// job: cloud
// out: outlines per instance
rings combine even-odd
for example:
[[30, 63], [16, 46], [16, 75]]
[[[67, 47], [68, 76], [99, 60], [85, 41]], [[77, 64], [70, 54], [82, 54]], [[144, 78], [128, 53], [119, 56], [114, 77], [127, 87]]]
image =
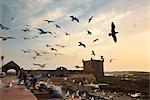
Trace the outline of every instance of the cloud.
[[[106, 0], [71, 0], [67, 1], [61, 0], [23, 0], [25, 1], [17, 0], [2, 0], [1, 5], [1, 14], [0, 12], [1, 19], [1, 23], [12, 28], [8, 31], [2, 31], [1, 35], [8, 36], [13, 36], [17, 38], [13, 41], [8, 41], [1, 45], [3, 47], [1, 51], [5, 53], [10, 58], [16, 59], [25, 65], [24, 61], [25, 59], [27, 64], [28, 61], [28, 56], [23, 59], [22, 55], [18, 52], [24, 48], [31, 48], [37, 50], [46, 50], [51, 51], [45, 48], [45, 44], [58, 44], [67, 45], [67, 47], [59, 50], [59, 52], [66, 54], [64, 57], [56, 57], [51, 54], [48, 58], [54, 58], [53, 60], [48, 62], [48, 64], [53, 66], [57, 63], [67, 65], [71, 65], [75, 59], [75, 63], [80, 63], [81, 59], [86, 58], [91, 58], [91, 50], [94, 50], [97, 54], [95, 58], [99, 59], [99, 56], [102, 55], [106, 56], [107, 58], [115, 56], [122, 58], [121, 63], [115, 65], [127, 64], [122, 60], [128, 60], [124, 53], [126, 49], [132, 49], [134, 50], [139, 49], [138, 44], [139, 44], [146, 49], [146, 46], [141, 44], [145, 44], [150, 41], [148, 37], [149, 37], [148, 33], [150, 32], [148, 26], [150, 26], [148, 22], [149, 17], [148, 8], [148, 1], [144, 0], [139, 1], [135, 0], [130, 1], [128, 0], [118, 0], [114, 1]], [[116, 29], [119, 33], [117, 35], [118, 39], [118, 43], [115, 44], [112, 39], [112, 38], [107, 35], [110, 31], [112, 21], [116, 24]], [[48, 30], [56, 33], [57, 38], [53, 38], [53, 36], [49, 35], [39, 35], [37, 30], [35, 29], [36, 27], [41, 28], [47, 31]], [[30, 41], [25, 41], [21, 38], [24, 36], [32, 36], [37, 34], [39, 37], [38, 39]], [[56, 29], [54, 24], [48, 24], [42, 20], [45, 19], [54, 20], [57, 24], [61, 26], [61, 31], [60, 29]], [[20, 31], [27, 26], [25, 25], [30, 24], [31, 33], [27, 34]], [[72, 22], [69, 16], [72, 15], [79, 17], [80, 23]], [[79, 41], [85, 43], [87, 47], [86, 49], [78, 46]], [[138, 52], [134, 52], [139, 56], [143, 53], [144, 56], [144, 49], [140, 49], [140, 55]], [[87, 35], [87, 30], [90, 30], [93, 34], [90, 36]], [[94, 16], [91, 22], [92, 23], [88, 23], [88, 19], [92, 16]], [[100, 40], [93, 44], [92, 41], [97, 38]], [[65, 36], [65, 32], [72, 34], [69, 36]], [[11, 17], [15, 17], [14, 21], [9, 20]], [[42, 58], [38, 60], [42, 63], [46, 62], [42, 60]], [[135, 47], [130, 45], [130, 42], [135, 44]], [[11, 51], [7, 48], [13, 48]], [[131, 62], [128, 66], [133, 65]], [[68, 58], [70, 62], [67, 62]], [[132, 57], [136, 55], [131, 55]], [[32, 63], [29, 64], [32, 66]], [[62, 62], [65, 61], [65, 63]]]

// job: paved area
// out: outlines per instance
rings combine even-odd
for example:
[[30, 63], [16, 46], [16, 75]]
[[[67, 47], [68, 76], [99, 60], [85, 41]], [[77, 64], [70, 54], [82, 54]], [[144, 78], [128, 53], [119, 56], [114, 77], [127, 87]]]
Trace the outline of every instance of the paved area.
[[6, 88], [0, 89], [0, 100], [37, 100], [37, 98], [29, 91], [24, 87], [17, 87], [13, 88]]
[[[15, 82], [13, 86], [14, 87], [5, 87], [0, 89], [0, 100], [37, 100], [37, 99], [31, 92], [26, 89], [26, 87], [22, 86], [18, 86]], [[13, 81], [11, 80], [15, 80], [18, 78], [14, 77], [7, 77], [3, 78], [0, 78], [0, 79], [4, 84], [5, 86], [9, 86], [9, 83]]]

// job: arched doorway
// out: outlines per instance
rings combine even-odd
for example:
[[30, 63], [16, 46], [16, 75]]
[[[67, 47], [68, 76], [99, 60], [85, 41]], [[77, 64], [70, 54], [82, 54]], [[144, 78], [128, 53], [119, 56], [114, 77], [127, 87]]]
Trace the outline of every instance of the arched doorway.
[[2, 72], [5, 72], [7, 75], [7, 71], [11, 69], [15, 70], [16, 71], [16, 75], [18, 75], [20, 70], [20, 68], [15, 62], [11, 61], [10, 62], [6, 64], [3, 66], [2, 67]]
[[7, 70], [6, 74], [10, 76], [12, 76], [16, 75], [16, 72], [18, 72], [14, 69], [10, 69], [8, 70]]

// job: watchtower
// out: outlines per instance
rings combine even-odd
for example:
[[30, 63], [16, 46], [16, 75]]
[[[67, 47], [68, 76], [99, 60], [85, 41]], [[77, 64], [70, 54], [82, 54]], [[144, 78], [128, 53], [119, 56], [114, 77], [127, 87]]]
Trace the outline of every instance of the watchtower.
[[88, 74], [92, 74], [91, 73], [95, 76], [97, 82], [99, 83], [103, 81], [104, 75], [104, 73], [103, 64], [104, 60], [102, 55], [100, 60], [93, 60], [91, 57], [91, 60], [86, 61], [82, 60], [83, 63], [84, 73]]

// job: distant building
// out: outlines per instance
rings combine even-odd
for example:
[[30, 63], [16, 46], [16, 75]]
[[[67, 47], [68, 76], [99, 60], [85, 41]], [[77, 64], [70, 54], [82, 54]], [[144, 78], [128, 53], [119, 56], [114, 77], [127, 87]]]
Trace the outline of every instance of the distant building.
[[2, 72], [5, 72], [7, 75], [7, 71], [10, 69], [12, 69], [16, 70], [16, 75], [18, 75], [20, 70], [20, 68], [15, 62], [11, 61], [3, 66], [2, 67]]
[[93, 60], [91, 57], [91, 60], [85, 61], [83, 59], [82, 63], [83, 62], [84, 73], [88, 74], [92, 74], [91, 73], [95, 76], [97, 82], [99, 83], [103, 81], [104, 75], [104, 73], [103, 64], [104, 60], [102, 55], [100, 60]]

